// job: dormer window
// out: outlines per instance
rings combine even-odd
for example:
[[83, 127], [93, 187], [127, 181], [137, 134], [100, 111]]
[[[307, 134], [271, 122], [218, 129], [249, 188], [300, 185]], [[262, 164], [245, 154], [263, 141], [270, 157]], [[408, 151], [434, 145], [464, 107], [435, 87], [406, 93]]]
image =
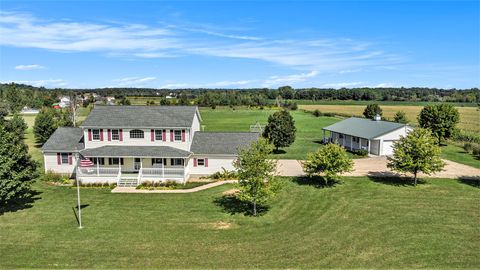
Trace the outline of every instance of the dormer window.
[[99, 141], [100, 139], [100, 130], [98, 129], [92, 129], [92, 139], [95, 141]]
[[143, 131], [138, 129], [135, 129], [130, 131], [130, 138], [135, 139], [143, 139], [144, 137], [144, 133]]
[[112, 129], [111, 132], [111, 140], [116, 141], [120, 140], [119, 139], [119, 130], [117, 129]]
[[180, 130], [174, 130], [174, 140], [177, 142], [182, 141], [182, 131]]

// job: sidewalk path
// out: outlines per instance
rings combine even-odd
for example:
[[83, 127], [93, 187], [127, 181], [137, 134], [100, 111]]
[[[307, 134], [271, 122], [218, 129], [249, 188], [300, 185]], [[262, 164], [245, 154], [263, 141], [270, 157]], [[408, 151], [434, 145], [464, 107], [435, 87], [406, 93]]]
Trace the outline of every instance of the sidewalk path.
[[177, 193], [175, 194], [182, 193], [191, 193], [203, 190], [221, 185], [229, 183], [234, 183], [237, 181], [235, 180], [228, 180], [224, 181], [220, 181], [214, 182], [193, 188], [189, 189], [185, 189], [163, 190], [151, 190], [137, 189], [134, 187], [117, 187], [115, 188], [110, 192], [115, 193]]

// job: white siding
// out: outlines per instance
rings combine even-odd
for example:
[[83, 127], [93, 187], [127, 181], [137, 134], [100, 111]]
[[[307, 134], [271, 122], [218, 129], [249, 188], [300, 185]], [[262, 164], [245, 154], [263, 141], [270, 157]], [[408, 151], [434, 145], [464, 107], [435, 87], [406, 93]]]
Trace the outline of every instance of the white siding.
[[44, 162], [45, 172], [50, 171], [52, 171], [56, 173], [64, 174], [70, 176], [74, 173], [76, 167], [77, 161], [77, 160], [74, 154], [72, 156], [72, 165], [66, 164], [60, 164], [60, 166], [57, 162], [57, 153], [44, 153]]
[[402, 137], [404, 137], [413, 129], [410, 127], [406, 126], [393, 131], [389, 133], [383, 135], [374, 139], [378, 139], [381, 143], [380, 148], [380, 152], [379, 150], [380, 155], [392, 155], [393, 153], [393, 142], [399, 140], [401, 136]]
[[130, 131], [134, 129], [123, 129], [123, 141], [108, 141], [107, 128], [103, 128], [103, 141], [89, 141], [88, 134], [88, 129], [84, 129], [84, 134], [85, 148], [95, 148], [107, 145], [128, 146], [168, 146], [177, 148], [189, 151], [191, 141], [194, 136], [190, 136], [190, 128], [185, 128], [185, 142], [170, 141], [170, 129], [166, 129], [166, 141], [158, 140], [151, 141], [151, 129], [141, 129], [144, 133], [144, 138], [130, 138]]
[[[233, 163], [237, 158], [236, 156], [229, 156], [207, 155], [193, 156], [187, 166], [190, 175], [209, 175], [219, 171], [223, 171], [223, 168], [230, 171], [235, 170]], [[208, 158], [208, 167], [200, 166], [194, 167], [194, 163], [193, 158], [201, 159], [204, 158]]]
[[370, 142], [371, 144], [370, 149], [370, 153], [374, 155], [379, 155], [380, 141], [378, 140], [371, 140]]

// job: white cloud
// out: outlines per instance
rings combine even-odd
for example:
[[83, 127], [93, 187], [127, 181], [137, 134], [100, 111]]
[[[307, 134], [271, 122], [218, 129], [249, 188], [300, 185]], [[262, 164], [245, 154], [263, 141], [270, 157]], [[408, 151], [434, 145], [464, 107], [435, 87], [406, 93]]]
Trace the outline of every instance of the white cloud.
[[156, 77], [127, 77], [119, 79], [112, 80], [117, 83], [117, 86], [141, 86], [148, 82], [150, 82], [156, 80]]
[[295, 74], [284, 76], [272, 76], [268, 78], [270, 79], [265, 80], [262, 85], [266, 87], [279, 86], [281, 85], [292, 84], [299, 82], [303, 82], [307, 80], [309, 78], [315, 77], [318, 73], [317, 71], [311, 71], [307, 73]]
[[364, 82], [341, 82], [337, 83], [326, 83], [322, 85], [322, 87], [329, 88], [340, 88], [357, 87], [362, 87], [368, 85]]
[[237, 87], [241, 87], [253, 82], [255, 81], [247, 80], [240, 80], [238, 81], [223, 81], [207, 83], [190, 84], [188, 83], [168, 83], [161, 86], [159, 88], [171, 89], [186, 88], [221, 88], [226, 87], [224, 88]]
[[25, 70], [23, 71], [30, 70], [41, 69], [45, 69], [45, 67], [41, 65], [36, 64], [33, 64], [29, 65], [18, 65], [13, 68], [16, 70]]
[[166, 84], [159, 87], [161, 89], [171, 89], [186, 88], [190, 88], [192, 87], [188, 84], [184, 83], [168, 83], [170, 84]]
[[353, 70], [365, 67], [386, 66], [391, 66], [402, 61], [399, 57], [376, 48], [373, 43], [347, 39], [291, 39], [275, 40], [240, 34], [222, 33], [202, 27], [191, 27], [187, 28], [167, 26], [113, 23], [95, 23], [87, 22], [43, 20], [26, 14], [7, 12], [0, 12], [0, 36], [9, 36], [0, 40], [0, 45], [19, 47], [24, 47], [73, 52], [84, 52], [101, 51], [109, 55], [126, 56], [145, 58], [174, 57], [189, 55], [197, 55], [214, 57], [252, 59], [305, 70], [329, 71]]

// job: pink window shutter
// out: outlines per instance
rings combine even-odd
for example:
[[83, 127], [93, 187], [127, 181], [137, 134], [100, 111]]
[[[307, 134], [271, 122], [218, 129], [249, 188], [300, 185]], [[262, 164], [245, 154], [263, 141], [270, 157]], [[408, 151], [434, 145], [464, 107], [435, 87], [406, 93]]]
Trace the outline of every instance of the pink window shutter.
[[194, 167], [197, 167], [197, 158], [194, 158]]
[[166, 139], [166, 130], [164, 130], [166, 129], [162, 130], [162, 139], [165, 143]]
[[123, 141], [123, 130], [121, 129], [119, 129], [119, 141]]
[[68, 158], [69, 165], [72, 165], [73, 163], [73, 158], [71, 153], [69, 153]]
[[57, 153], [57, 164], [60, 165], [61, 165], [61, 154], [59, 153]]
[[174, 140], [174, 131], [172, 130], [170, 130], [170, 141], [173, 142]]
[[92, 133], [91, 129], [88, 129], [88, 141], [92, 141]]
[[103, 133], [103, 129], [101, 129], [99, 130], [100, 136], [100, 141], [103, 141], [104, 138]]
[[109, 129], [107, 129], [107, 135], [108, 141], [111, 141], [111, 130]]
[[205, 167], [208, 167], [208, 158], [205, 158]]
[[182, 136], [182, 142], [185, 142], [186, 138], [186, 134], [184, 128], [181, 132]]
[[151, 129], [151, 141], [153, 142], [155, 140], [155, 136], [154, 131], [155, 130]]

